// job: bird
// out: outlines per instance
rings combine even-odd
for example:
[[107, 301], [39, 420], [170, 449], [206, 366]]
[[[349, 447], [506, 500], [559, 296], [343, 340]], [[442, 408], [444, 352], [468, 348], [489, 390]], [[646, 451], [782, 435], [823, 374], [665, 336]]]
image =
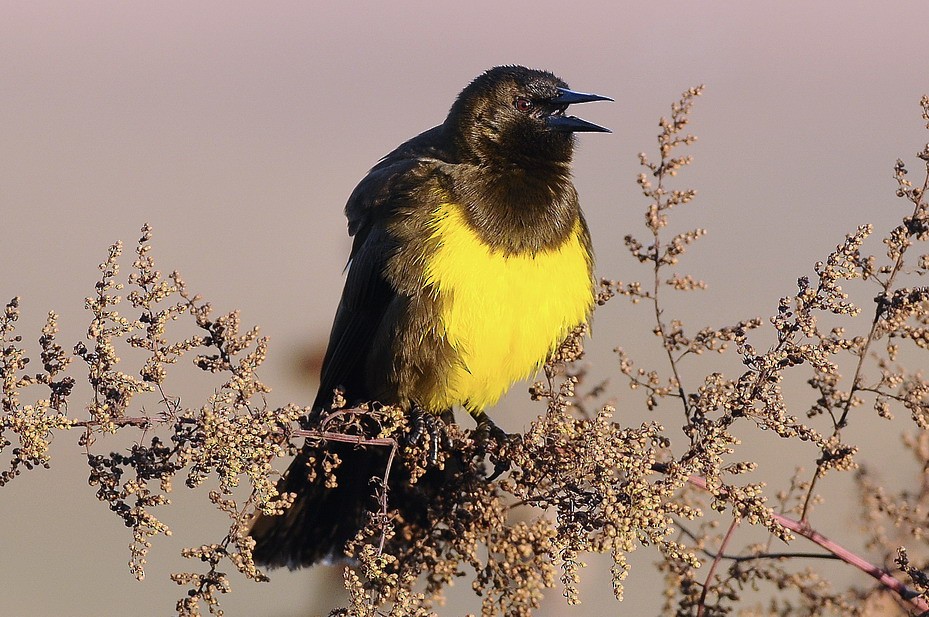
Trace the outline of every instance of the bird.
[[[444, 122], [403, 143], [380, 160], [357, 185], [344, 207], [352, 243], [343, 290], [322, 364], [319, 389], [312, 408], [317, 417], [330, 411], [337, 389], [349, 405], [377, 402], [433, 417], [447, 418], [454, 408], [464, 408], [483, 426], [490, 422], [485, 412], [514, 384], [534, 374], [575, 328], [589, 321], [595, 298], [591, 239], [570, 174], [576, 133], [611, 130], [566, 113], [569, 105], [614, 99], [569, 89], [567, 82], [547, 71], [506, 64], [489, 69], [471, 81], [455, 99]], [[259, 514], [252, 524], [253, 556], [258, 566], [299, 568], [340, 557], [375, 505], [371, 477], [383, 474], [384, 454], [333, 441], [323, 444], [342, 458], [335, 488], [326, 488], [322, 473], [310, 474], [319, 440], [305, 444], [281, 479], [279, 490], [297, 494], [294, 504], [279, 515]], [[391, 500], [416, 500], [415, 491], [391, 490]]]

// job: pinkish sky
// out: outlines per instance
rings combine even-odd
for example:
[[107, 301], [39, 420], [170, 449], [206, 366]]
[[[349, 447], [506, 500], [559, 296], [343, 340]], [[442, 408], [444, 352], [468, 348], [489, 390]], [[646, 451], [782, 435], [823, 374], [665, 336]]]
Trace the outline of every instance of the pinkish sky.
[[[581, 135], [575, 169], [576, 183], [590, 223], [601, 275], [628, 280], [645, 276], [621, 249], [625, 233], [642, 234], [644, 203], [635, 184], [638, 151], [653, 153], [658, 120], [683, 89], [703, 82], [708, 86], [694, 113], [696, 165], [682, 174], [680, 186], [698, 188], [698, 201], [675, 217], [675, 230], [701, 225], [711, 231], [680, 269], [710, 282], [711, 291], [674, 305], [691, 325], [723, 324], [774, 311], [777, 299], [858, 224], [872, 222], [879, 232], [895, 224], [903, 210], [893, 197], [892, 161], [913, 156], [926, 140], [916, 103], [927, 90], [929, 4], [923, 1], [879, 3], [830, 0], [818, 2], [403, 2], [358, 4], [313, 2], [5, 3], [0, 25], [0, 299], [21, 295], [24, 312], [20, 333], [33, 340], [48, 309], [62, 313], [62, 340], [68, 347], [83, 335], [83, 297], [89, 294], [108, 245], [117, 238], [132, 243], [145, 220], [155, 228], [155, 256], [163, 270], [180, 269], [191, 287], [223, 310], [241, 308], [245, 324], [259, 324], [272, 339], [272, 354], [262, 374], [274, 390], [272, 402], [309, 402], [316, 386], [293, 367], [302, 353], [326, 338], [349, 245], [341, 210], [354, 185], [377, 159], [405, 139], [440, 122], [458, 91], [479, 72], [496, 64], [519, 63], [556, 72], [577, 89], [613, 96], [615, 103], [586, 106], [579, 115], [613, 129], [613, 135]], [[57, 466], [2, 488], [0, 550], [6, 614], [66, 615], [169, 614], [178, 591], [165, 574], [185, 566], [175, 557], [181, 541], [156, 543], [149, 578], [139, 585], [125, 572], [127, 532], [93, 496], [70, 435], [56, 441]], [[278, 574], [270, 586], [235, 580], [226, 615], [293, 615], [327, 611], [340, 573], [320, 568], [312, 573]], [[591, 571], [580, 608], [565, 610], [554, 590], [546, 615], [586, 615], [603, 609], [631, 615], [656, 614], [647, 554], [631, 575], [624, 606], [610, 604], [604, 576]], [[653, 346], [645, 319], [628, 326], [632, 312], [619, 303], [598, 313], [590, 357], [609, 363], [613, 346]], [[221, 537], [223, 520], [204, 516], [205, 502], [179, 494], [178, 528], [197, 518], [188, 543]], [[496, 414], [503, 428], [518, 430], [530, 416]], [[447, 610], [451, 615], [477, 609], [473, 604]], [[623, 418], [642, 421], [638, 407]], [[320, 596], [309, 581], [325, 581]]]

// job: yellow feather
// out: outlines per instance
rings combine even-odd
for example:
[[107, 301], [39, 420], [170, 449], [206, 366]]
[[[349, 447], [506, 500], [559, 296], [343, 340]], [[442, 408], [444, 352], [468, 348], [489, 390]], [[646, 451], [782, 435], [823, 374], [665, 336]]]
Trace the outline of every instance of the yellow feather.
[[439, 332], [454, 349], [460, 361], [454, 366], [445, 383], [422, 395], [421, 404], [428, 409], [441, 410], [460, 403], [473, 413], [494, 404], [513, 383], [534, 374], [573, 328], [588, 321], [594, 299], [590, 270], [591, 257], [581, 239], [582, 229], [580, 220], [566, 241], [557, 248], [530, 254], [506, 254], [485, 244], [468, 224], [460, 207], [454, 204], [443, 204], [435, 212], [431, 223], [433, 246], [437, 247], [426, 263], [426, 282], [440, 298]]

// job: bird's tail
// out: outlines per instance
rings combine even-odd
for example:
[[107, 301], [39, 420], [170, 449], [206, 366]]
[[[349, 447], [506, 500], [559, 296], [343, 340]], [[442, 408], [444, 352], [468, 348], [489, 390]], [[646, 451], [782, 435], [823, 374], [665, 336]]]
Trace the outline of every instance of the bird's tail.
[[[286, 566], [292, 569], [309, 566], [320, 561], [343, 559], [345, 546], [366, 524], [369, 512], [376, 508], [375, 492], [377, 479], [384, 477], [389, 454], [384, 447], [360, 448], [351, 444], [327, 442], [324, 448], [308, 444], [303, 447], [280, 481], [278, 491], [296, 493], [295, 503], [280, 515], [271, 516], [260, 513], [253, 523], [250, 532], [256, 543], [253, 553], [256, 564], [272, 568]], [[324, 459], [324, 453], [340, 457], [342, 463], [333, 471], [327, 471], [325, 467], [331, 464], [333, 458]], [[327, 477], [338, 484], [333, 487], [326, 486]]]
[[[252, 524], [250, 535], [257, 542], [252, 554], [257, 565], [271, 568], [285, 566], [294, 569], [309, 566], [321, 561], [339, 561], [346, 557], [345, 547], [369, 522], [371, 515], [381, 507], [376, 494], [384, 489], [382, 482], [388, 466], [392, 464], [387, 495], [391, 521], [397, 533], [391, 535], [387, 545], [398, 554], [410, 549], [416, 540], [432, 532], [434, 517], [442, 518], [455, 504], [454, 487], [465, 485], [476, 476], [467, 473], [473, 452], [459, 444], [455, 447], [443, 440], [444, 426], [454, 420], [449, 410], [438, 418], [423, 416], [405, 434], [394, 436], [400, 449], [398, 456], [391, 456], [391, 449], [382, 445], [362, 445], [331, 440], [306, 442], [279, 482], [278, 491], [296, 494], [294, 503], [279, 516], [259, 514]], [[445, 450], [443, 465], [428, 464], [425, 469], [415, 473], [402, 462], [406, 444], [419, 443], [427, 438]], [[363, 422], [352, 429], [360, 436], [376, 436], [380, 424]]]

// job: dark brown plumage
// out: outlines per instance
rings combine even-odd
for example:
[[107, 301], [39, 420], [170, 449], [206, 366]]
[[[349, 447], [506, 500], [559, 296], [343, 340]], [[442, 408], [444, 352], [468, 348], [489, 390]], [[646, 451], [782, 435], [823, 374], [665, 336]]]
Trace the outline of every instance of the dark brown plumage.
[[[465, 88], [453, 104], [444, 123], [409, 140], [382, 159], [355, 188], [346, 205], [349, 232], [354, 238], [344, 291], [332, 329], [310, 427], [330, 408], [334, 388], [342, 388], [350, 404], [377, 401], [449, 417], [451, 405], [461, 405], [477, 416], [520, 376], [531, 373], [572, 325], [585, 321], [592, 302], [592, 262], [589, 237], [570, 176], [575, 132], [607, 130], [564, 113], [569, 104], [606, 99], [568, 90], [566, 83], [550, 73], [514, 66], [491, 68]], [[366, 512], [375, 506], [371, 478], [384, 475], [385, 452], [331, 442], [323, 446], [347, 461], [337, 470], [338, 489], [325, 489], [320, 468], [313, 483], [307, 481], [307, 457], [314, 446], [306, 445], [282, 480], [281, 490], [299, 494], [295, 505], [279, 517], [260, 516], [252, 527], [258, 564], [298, 567], [341, 554], [346, 541], [364, 524]], [[563, 251], [577, 292], [561, 318], [558, 307], [551, 307], [542, 346], [513, 376], [502, 370], [499, 384], [478, 380], [478, 366], [504, 366], [512, 360], [488, 339], [486, 324], [472, 323], [482, 309], [477, 303], [466, 306], [464, 327], [457, 312], [463, 302], [480, 303], [484, 299], [464, 292], [466, 286], [513, 275], [517, 266], [532, 274], [536, 256], [558, 261]], [[406, 520], [422, 519], [443, 473], [436, 469], [411, 487], [400, 469], [392, 477], [390, 507], [401, 509]], [[505, 307], [500, 328], [514, 327], [519, 312], [534, 309], [504, 287], [489, 301]], [[471, 263], [484, 263], [487, 271], [468, 272]], [[463, 222], [449, 223], [451, 212]], [[465, 246], [456, 254], [455, 243]]]

